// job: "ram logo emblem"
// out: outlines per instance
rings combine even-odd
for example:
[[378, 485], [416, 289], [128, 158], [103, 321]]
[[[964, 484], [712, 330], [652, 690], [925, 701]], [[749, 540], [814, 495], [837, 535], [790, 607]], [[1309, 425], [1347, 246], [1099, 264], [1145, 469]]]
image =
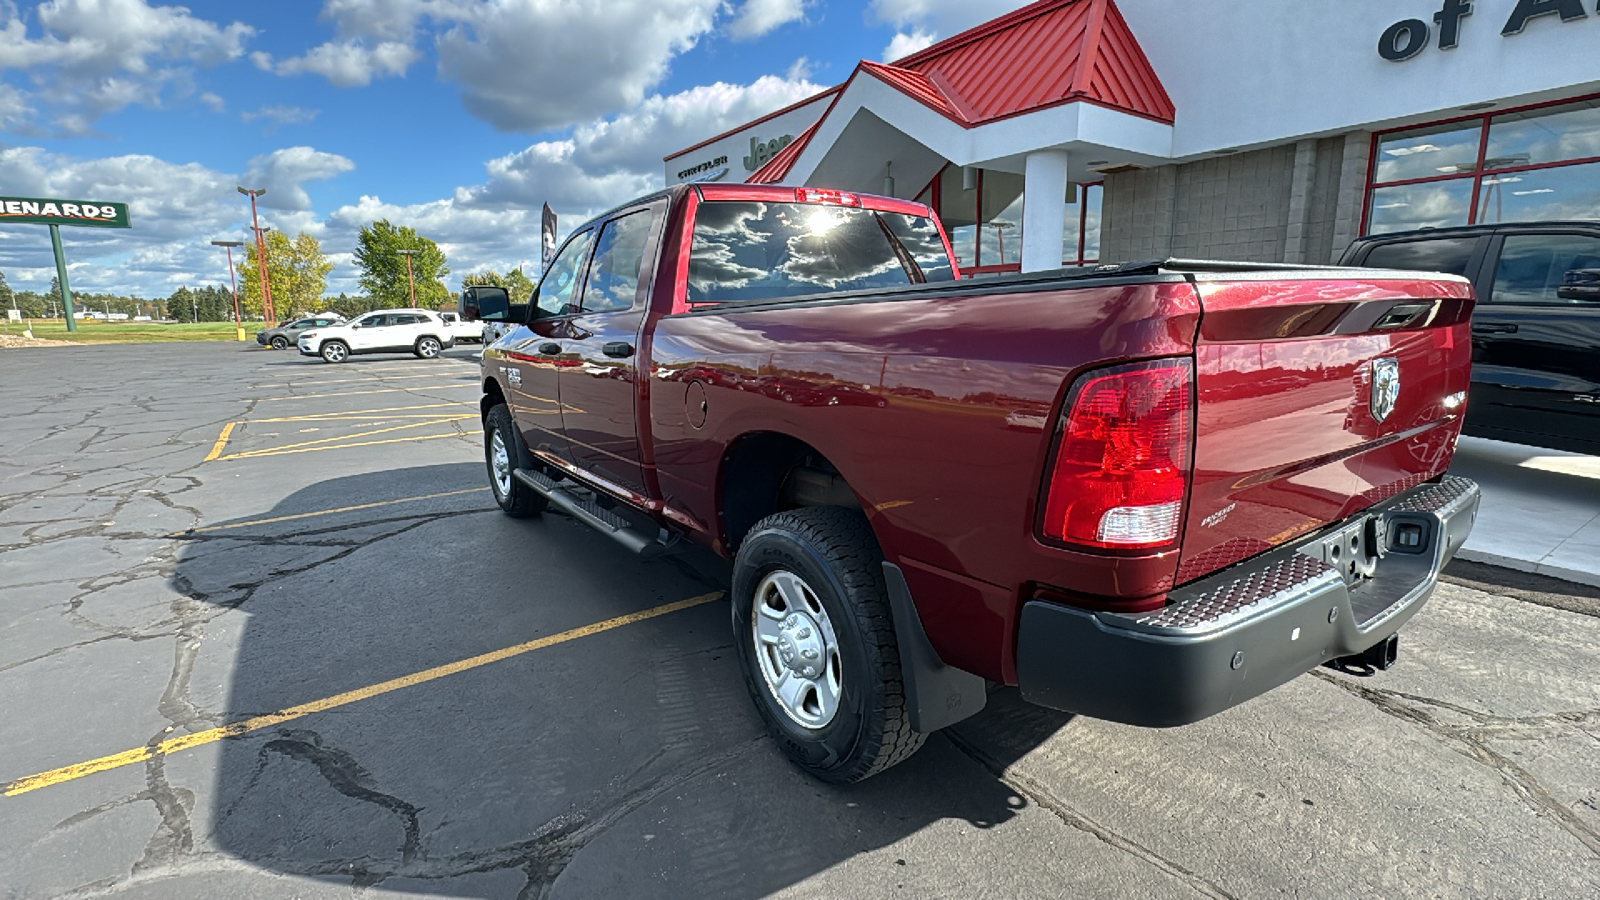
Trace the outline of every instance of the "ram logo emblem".
[[1393, 412], [1399, 397], [1401, 386], [1398, 360], [1394, 358], [1380, 358], [1372, 361], [1370, 408], [1374, 420], [1381, 423]]

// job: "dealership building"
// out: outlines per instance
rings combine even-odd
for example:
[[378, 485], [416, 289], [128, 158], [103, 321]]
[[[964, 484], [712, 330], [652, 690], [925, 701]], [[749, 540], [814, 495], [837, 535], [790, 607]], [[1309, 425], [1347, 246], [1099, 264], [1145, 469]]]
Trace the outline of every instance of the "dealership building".
[[1041, 0], [889, 64], [861, 61], [842, 85], [666, 157], [666, 182], [731, 181], [834, 188], [920, 199], [940, 213], [964, 271], [981, 274], [1173, 256], [1303, 263], [1332, 263], [1357, 234], [1502, 221], [1600, 218], [1600, 0], [1344, 0], [1337, 2], [1142, 0]]

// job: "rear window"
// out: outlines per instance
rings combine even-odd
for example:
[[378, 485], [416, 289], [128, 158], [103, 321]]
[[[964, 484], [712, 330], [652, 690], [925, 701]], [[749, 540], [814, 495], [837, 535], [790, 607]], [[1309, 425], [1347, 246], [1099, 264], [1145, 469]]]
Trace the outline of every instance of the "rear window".
[[721, 201], [700, 204], [695, 222], [689, 270], [688, 302], [709, 303], [773, 300], [824, 293], [953, 281], [954, 275], [937, 228], [932, 218], [854, 208], [792, 203]]
[[1379, 245], [1370, 251], [1363, 262], [1365, 267], [1447, 273], [1464, 276], [1478, 241], [1475, 237], [1406, 241]]

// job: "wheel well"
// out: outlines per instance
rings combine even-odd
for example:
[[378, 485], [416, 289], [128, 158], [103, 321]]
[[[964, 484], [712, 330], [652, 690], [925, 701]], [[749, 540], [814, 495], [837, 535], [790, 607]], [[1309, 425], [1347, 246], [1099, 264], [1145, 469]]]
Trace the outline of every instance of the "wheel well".
[[746, 435], [737, 440], [725, 454], [719, 481], [724, 545], [730, 553], [737, 549], [745, 534], [761, 519], [776, 512], [803, 507], [830, 506], [861, 507], [858, 498], [835, 466], [822, 454], [807, 444], [787, 435], [767, 432]]
[[503, 392], [497, 381], [492, 378], [486, 378], [483, 387], [483, 396], [480, 401], [480, 418], [485, 421], [489, 413], [495, 406], [506, 402]]

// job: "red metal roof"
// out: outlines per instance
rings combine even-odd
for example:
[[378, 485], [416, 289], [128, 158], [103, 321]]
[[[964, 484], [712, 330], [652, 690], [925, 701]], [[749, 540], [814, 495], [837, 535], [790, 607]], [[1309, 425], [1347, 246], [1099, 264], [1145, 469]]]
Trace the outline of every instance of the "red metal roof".
[[[966, 128], [1071, 102], [1087, 102], [1169, 124], [1175, 119], [1175, 107], [1113, 0], [1040, 0], [890, 64], [862, 61], [841, 89], [865, 72]], [[781, 183], [843, 91], [815, 123], [747, 179], [746, 184]]]
[[[1171, 124], [1176, 109], [1113, 0], [1041, 0], [880, 68], [899, 69], [922, 75], [943, 93], [943, 104], [928, 103], [935, 110], [946, 104], [965, 111], [959, 118], [968, 127], [1072, 101], [1085, 101]], [[887, 78], [883, 79], [925, 103], [924, 98]]]

